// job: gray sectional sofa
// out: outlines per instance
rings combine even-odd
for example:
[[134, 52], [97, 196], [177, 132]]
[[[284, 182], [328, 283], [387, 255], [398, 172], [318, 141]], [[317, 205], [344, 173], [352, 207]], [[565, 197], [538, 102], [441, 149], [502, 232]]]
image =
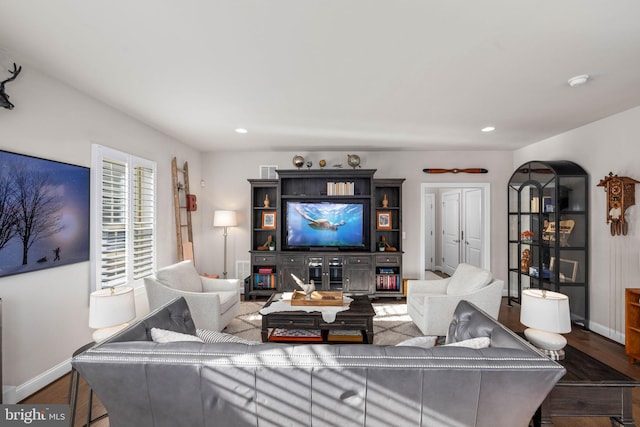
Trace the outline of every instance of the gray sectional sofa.
[[154, 327], [189, 334], [196, 333], [185, 299], [177, 299], [160, 308], [108, 340], [73, 358], [72, 363], [102, 400], [109, 414], [111, 427], [282, 426], [365, 426], [510, 427], [527, 426], [532, 415], [555, 384], [565, 373], [564, 368], [543, 356], [527, 343], [470, 303], [462, 300], [455, 312], [446, 341], [457, 342], [476, 337], [490, 337], [491, 347], [479, 349], [445, 346], [429, 348], [354, 344], [333, 345], [327, 344], [297, 345], [266, 343], [259, 344], [178, 342], [160, 344], [151, 341], [149, 330]]

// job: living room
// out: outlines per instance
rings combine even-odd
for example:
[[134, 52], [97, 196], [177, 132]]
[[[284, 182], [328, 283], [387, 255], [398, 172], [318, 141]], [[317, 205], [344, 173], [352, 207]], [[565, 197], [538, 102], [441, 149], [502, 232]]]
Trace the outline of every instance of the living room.
[[[605, 221], [606, 194], [596, 183], [610, 172], [639, 179], [640, 102], [637, 93], [638, 81], [628, 87], [627, 106], [606, 117], [591, 120], [575, 128], [548, 135], [528, 145], [513, 149], [449, 149], [443, 148], [390, 150], [370, 149], [366, 141], [345, 145], [339, 138], [327, 139], [326, 148], [279, 149], [277, 144], [260, 150], [199, 149], [101, 101], [78, 90], [30, 64], [34, 60], [12, 48], [11, 40], [3, 34], [0, 52], [1, 79], [14, 61], [23, 66], [22, 74], [5, 86], [16, 108], [0, 111], [2, 127], [2, 150], [83, 166], [91, 167], [91, 144], [100, 144], [154, 161], [157, 165], [157, 238], [156, 263], [159, 268], [177, 261], [170, 166], [172, 157], [189, 162], [193, 193], [197, 195], [198, 209], [193, 216], [195, 259], [200, 272], [219, 274], [223, 271], [221, 230], [212, 226], [213, 211], [219, 209], [230, 209], [238, 212], [239, 226], [230, 229], [228, 240], [228, 269], [234, 276], [236, 261], [249, 260], [250, 241], [249, 218], [250, 194], [247, 178], [259, 178], [259, 165], [275, 165], [283, 169], [292, 169], [291, 159], [299, 153], [315, 167], [322, 158], [330, 165], [346, 164], [347, 154], [359, 154], [363, 168], [376, 169], [376, 176], [387, 178], [405, 178], [403, 216], [405, 231], [403, 273], [404, 277], [420, 277], [421, 184], [426, 183], [488, 183], [491, 189], [490, 248], [490, 267], [496, 277], [505, 280], [507, 275], [507, 181], [518, 166], [530, 160], [568, 160], [578, 163], [589, 173], [590, 239], [590, 327], [594, 332], [619, 342], [624, 343], [624, 288], [638, 287], [640, 251], [640, 232], [636, 206], [628, 209], [629, 235], [613, 238]], [[0, 278], [0, 296], [3, 302], [3, 382], [7, 388], [4, 401], [19, 401], [68, 371], [71, 353], [92, 339], [88, 321], [91, 261]], [[421, 171], [426, 168], [485, 168], [490, 172], [481, 175], [459, 174], [427, 175]], [[136, 302], [140, 315], [146, 312], [146, 298], [142, 284], [136, 284]], [[556, 83], [559, 90], [590, 90], [589, 86], [570, 89], [565, 82], [570, 75], [561, 74]], [[229, 146], [241, 146], [241, 136], [231, 133], [222, 141]], [[603, 94], [597, 100], [603, 104], [614, 103]], [[623, 40], [637, 48], [637, 38]], [[536, 127], [523, 118], [522, 127]], [[165, 84], [162, 90], [171, 90], [171, 84]]]

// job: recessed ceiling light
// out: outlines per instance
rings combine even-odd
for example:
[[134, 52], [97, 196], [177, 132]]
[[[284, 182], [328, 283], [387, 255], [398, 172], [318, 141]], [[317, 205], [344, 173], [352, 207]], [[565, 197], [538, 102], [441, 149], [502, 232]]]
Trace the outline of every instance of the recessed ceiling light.
[[575, 76], [571, 78], [568, 80], [568, 84], [572, 87], [580, 86], [581, 85], [586, 84], [590, 76], [585, 74], [586, 75], [581, 75]]
[[481, 131], [486, 133], [487, 132], [491, 132], [495, 130], [495, 127], [491, 126], [488, 126], [483, 128], [482, 127]]
[[248, 130], [243, 128], [237, 128], [236, 127], [235, 132], [242, 134], [244, 134], [248, 133]]

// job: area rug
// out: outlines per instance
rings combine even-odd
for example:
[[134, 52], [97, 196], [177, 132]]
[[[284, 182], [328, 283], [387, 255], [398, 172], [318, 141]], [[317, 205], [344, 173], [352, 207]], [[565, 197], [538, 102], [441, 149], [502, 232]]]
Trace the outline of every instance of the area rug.
[[[372, 302], [376, 315], [374, 319], [374, 344], [383, 345], [394, 345], [411, 337], [422, 336], [421, 332], [408, 316], [406, 303], [402, 300], [393, 300], [377, 299]], [[266, 301], [241, 301], [240, 314], [230, 322], [223, 331], [250, 340], [261, 341], [261, 316], [259, 311]]]

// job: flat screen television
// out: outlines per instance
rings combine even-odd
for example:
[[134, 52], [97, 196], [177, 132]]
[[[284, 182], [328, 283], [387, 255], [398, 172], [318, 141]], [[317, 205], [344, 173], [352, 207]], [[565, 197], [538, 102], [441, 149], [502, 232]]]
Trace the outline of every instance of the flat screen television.
[[287, 201], [285, 215], [285, 249], [294, 250], [306, 249], [363, 250], [368, 244], [368, 232], [366, 232], [368, 225], [368, 207], [365, 202], [329, 201], [324, 202], [312, 201]]

